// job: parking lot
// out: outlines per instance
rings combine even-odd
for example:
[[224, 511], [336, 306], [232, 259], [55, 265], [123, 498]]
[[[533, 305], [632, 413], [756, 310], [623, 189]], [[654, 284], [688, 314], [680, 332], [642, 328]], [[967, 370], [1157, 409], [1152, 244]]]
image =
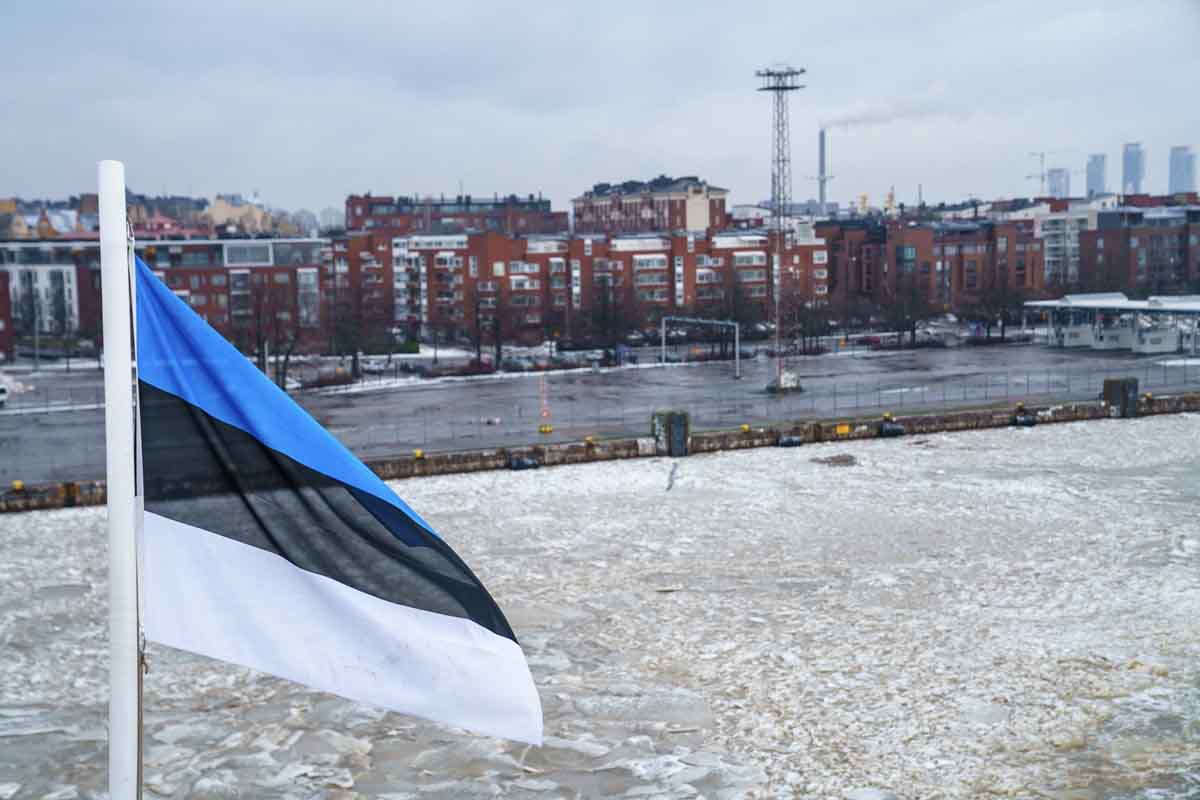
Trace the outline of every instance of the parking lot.
[[[795, 420], [975, 406], [1002, 402], [1095, 399], [1106, 377], [1137, 377], [1144, 390], [1169, 391], [1200, 387], [1200, 361], [1183, 358], [1049, 349], [1038, 345], [998, 345], [989, 347], [892, 351], [847, 350], [841, 354], [789, 358], [785, 365], [798, 373], [804, 391], [779, 397], [764, 390], [776, 375], [776, 361], [762, 356], [746, 360], [739, 381], [730, 362], [653, 365], [652, 348], [635, 351], [640, 363], [631, 367], [422, 379], [399, 369], [399, 363], [430, 364], [431, 358], [394, 360], [395, 369], [365, 376], [360, 384], [294, 392], [297, 400], [356, 453], [369, 458], [409, 452], [413, 449], [448, 450], [521, 445], [541, 441], [577, 440], [585, 436], [645, 435], [655, 408], [688, 409], [696, 430]], [[0, 413], [0, 481], [84, 480], [104, 477], [102, 380], [93, 364], [73, 369], [7, 370], [6, 381], [23, 387]], [[463, 359], [464, 351], [448, 351], [446, 359]], [[538, 434], [541, 423], [553, 426], [551, 434]]]

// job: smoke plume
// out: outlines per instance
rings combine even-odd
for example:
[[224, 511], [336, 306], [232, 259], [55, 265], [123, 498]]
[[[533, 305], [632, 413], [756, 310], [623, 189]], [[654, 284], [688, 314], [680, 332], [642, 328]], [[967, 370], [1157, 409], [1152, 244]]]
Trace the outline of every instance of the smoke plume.
[[939, 93], [907, 98], [883, 104], [871, 106], [837, 115], [821, 122], [821, 127], [846, 129], [852, 127], [860, 127], [885, 124], [899, 121], [912, 120], [953, 114], [957, 110], [943, 98], [943, 93]]

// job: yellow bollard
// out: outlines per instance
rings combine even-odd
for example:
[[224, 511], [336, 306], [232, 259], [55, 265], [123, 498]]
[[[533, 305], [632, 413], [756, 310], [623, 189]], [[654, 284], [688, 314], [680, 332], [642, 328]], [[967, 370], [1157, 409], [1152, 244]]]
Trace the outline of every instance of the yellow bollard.
[[742, 433], [749, 433], [751, 429], [749, 424], [743, 424], [739, 427]]
[[23, 481], [19, 480], [13, 480], [11, 485], [13, 491], [20, 492], [24, 490], [24, 485]]
[[423, 460], [425, 455], [423, 449], [414, 449], [413, 456], [414, 460]]
[[543, 424], [539, 426], [538, 431], [541, 434], [549, 434], [553, 432], [553, 427], [549, 424]]
[[589, 446], [593, 446], [595, 442], [594, 437], [590, 435], [584, 437], [584, 443]]

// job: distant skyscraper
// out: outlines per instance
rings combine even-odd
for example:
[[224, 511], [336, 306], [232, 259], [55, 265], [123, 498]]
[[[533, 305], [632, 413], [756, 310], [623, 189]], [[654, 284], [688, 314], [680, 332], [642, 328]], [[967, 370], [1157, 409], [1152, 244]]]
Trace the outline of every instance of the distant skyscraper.
[[1070, 170], [1062, 168], [1052, 168], [1047, 171], [1047, 175], [1049, 195], [1053, 198], [1064, 199], [1070, 197]]
[[1092, 197], [1106, 193], [1106, 155], [1102, 153], [1092, 154], [1088, 157], [1086, 177], [1087, 183], [1087, 195]]
[[1143, 191], [1142, 187], [1145, 174], [1145, 167], [1144, 154], [1141, 143], [1125, 143], [1123, 151], [1122, 176], [1122, 194], [1139, 194]]
[[1190, 146], [1173, 146], [1170, 151], [1169, 186], [1169, 194], [1192, 192], [1196, 190], [1195, 170], [1196, 158]]

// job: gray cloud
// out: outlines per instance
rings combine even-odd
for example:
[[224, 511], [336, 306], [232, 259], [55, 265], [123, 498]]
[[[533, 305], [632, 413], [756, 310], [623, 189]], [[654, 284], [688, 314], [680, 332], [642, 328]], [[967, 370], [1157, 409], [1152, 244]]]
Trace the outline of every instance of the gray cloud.
[[829, 4], [769, 3], [524, 3], [464, 2], [449, 4], [296, 2], [247, 4], [222, 1], [210, 3], [26, 3], [7, 8], [0, 41], [7, 55], [5, 124], [0, 127], [0, 195], [64, 195], [92, 189], [97, 159], [122, 158], [135, 189], [203, 194], [258, 189], [274, 206], [338, 206], [348, 192], [457, 193], [544, 192], [560, 207], [593, 182], [666, 173], [698, 174], [732, 189], [737, 202], [756, 202], [769, 192], [770, 108], [752, 73], [779, 60], [807, 67], [806, 89], [791, 96], [795, 197], [811, 196], [818, 124], [854, 124], [834, 137], [837, 175], [831, 195], [844, 201], [864, 192], [878, 199], [892, 184], [907, 201], [921, 182], [927, 199], [1028, 193], [1029, 150], [1072, 151], [1063, 164], [1081, 169], [1087, 151], [1109, 152], [1113, 171], [1122, 141], [1139, 139], [1148, 147], [1150, 188], [1165, 189], [1167, 149], [1173, 143], [1199, 144], [1200, 106], [1190, 101], [1200, 69], [1200, 7], [1192, 0], [1155, 0], [1141, 4], [1015, 0], [957, 8], [938, 2]]

